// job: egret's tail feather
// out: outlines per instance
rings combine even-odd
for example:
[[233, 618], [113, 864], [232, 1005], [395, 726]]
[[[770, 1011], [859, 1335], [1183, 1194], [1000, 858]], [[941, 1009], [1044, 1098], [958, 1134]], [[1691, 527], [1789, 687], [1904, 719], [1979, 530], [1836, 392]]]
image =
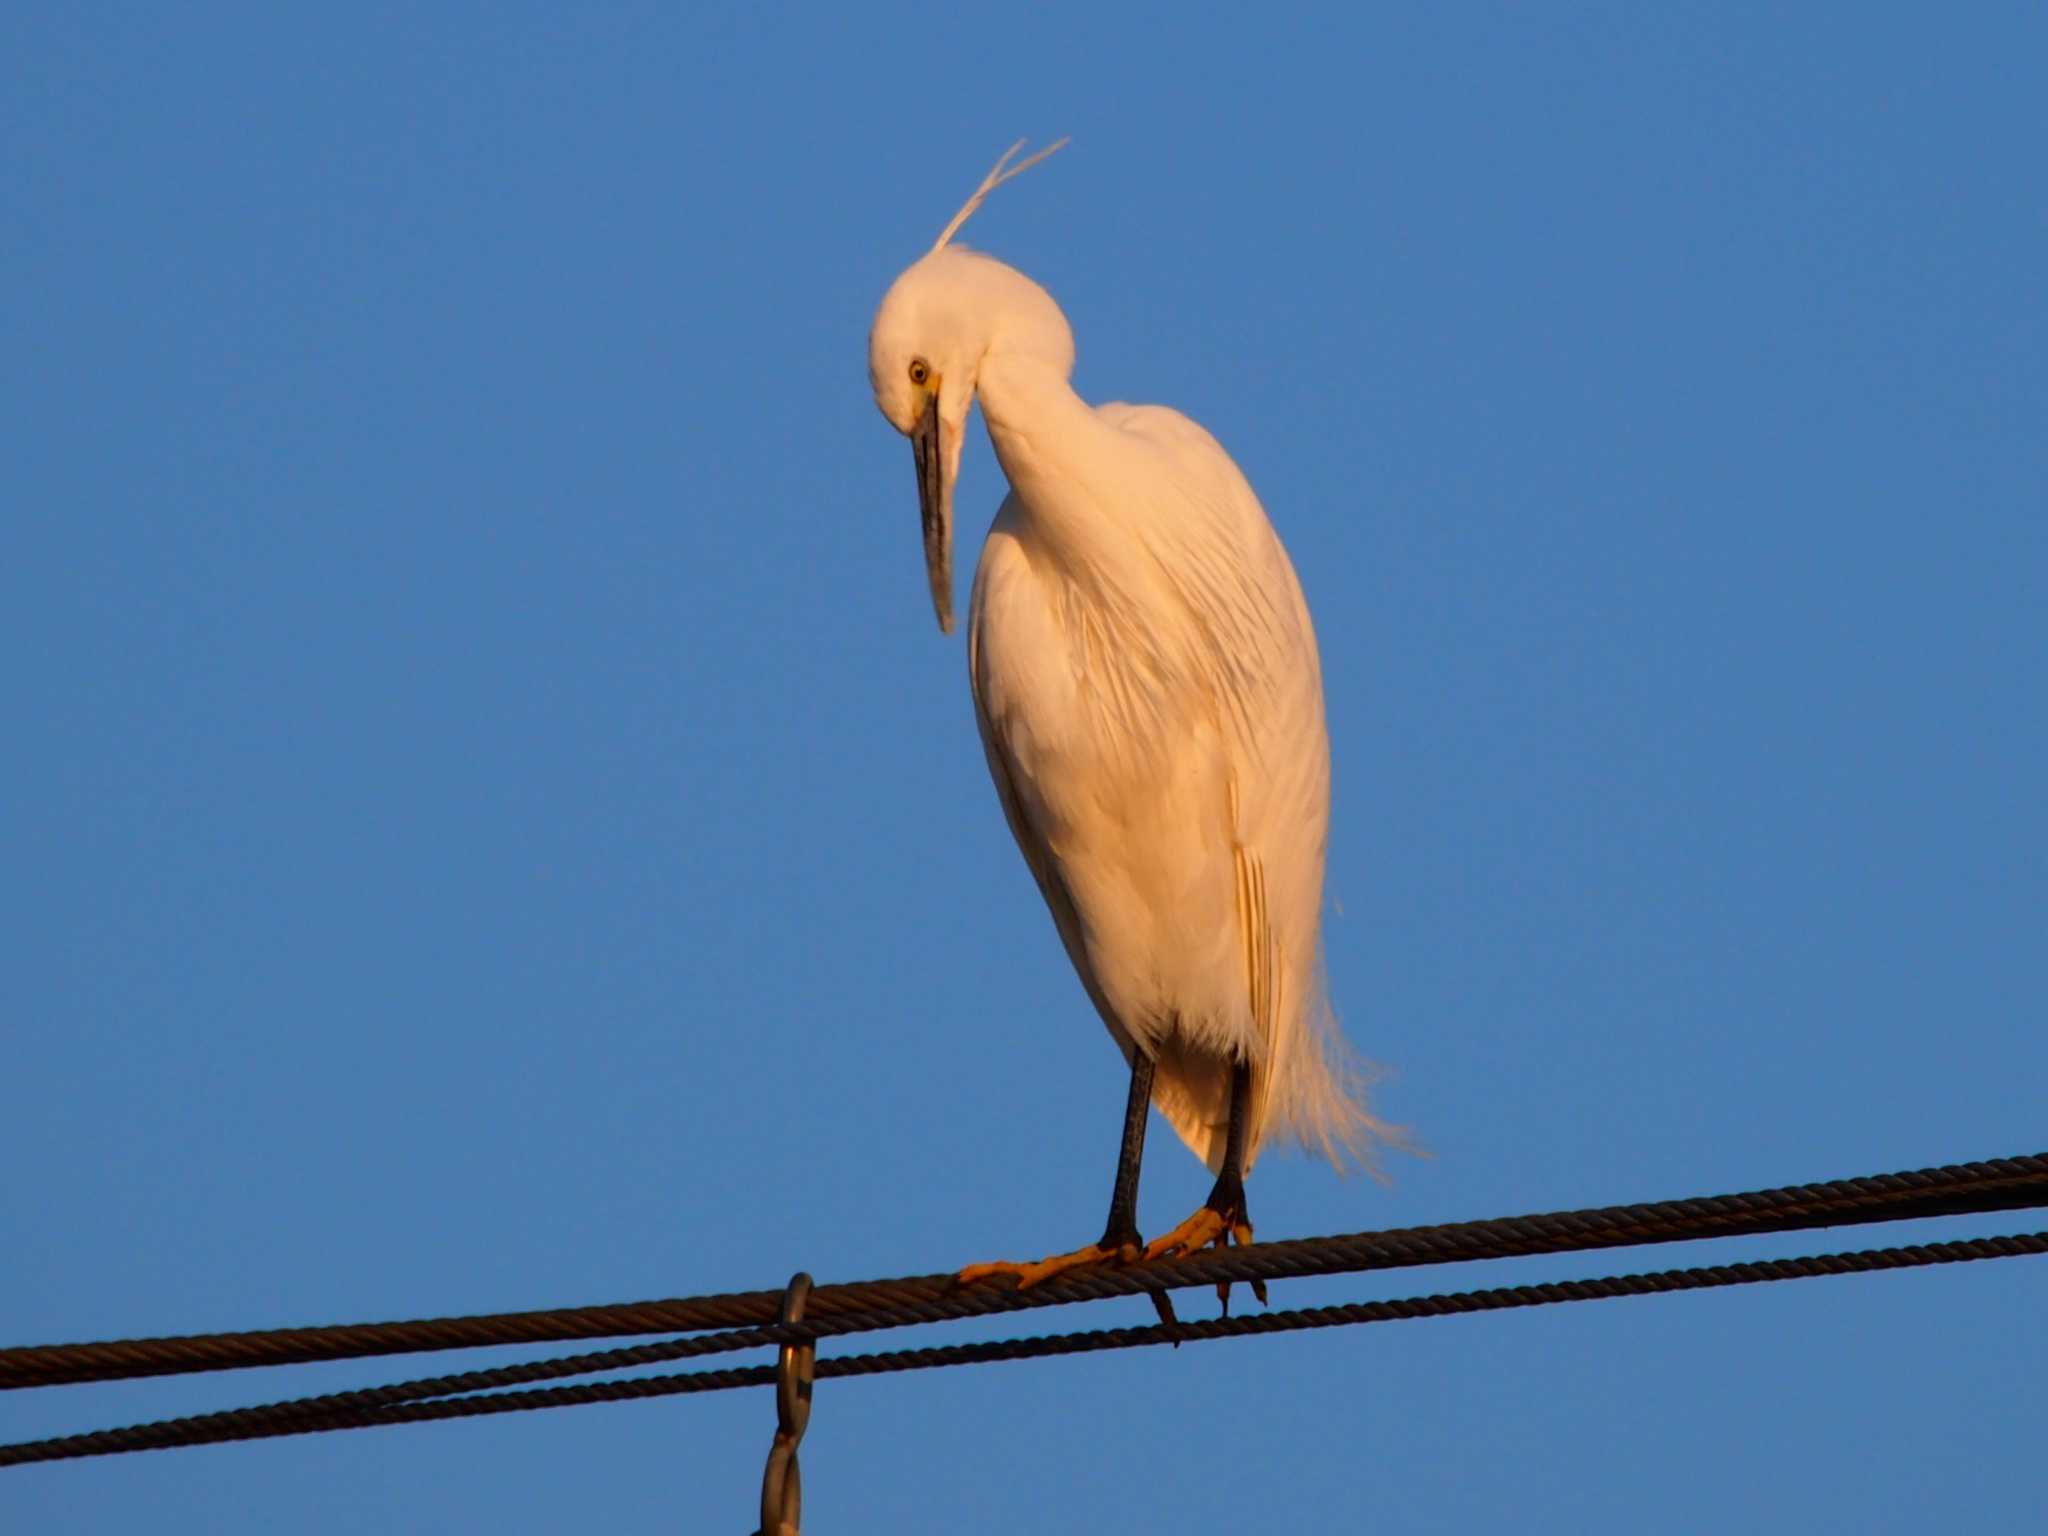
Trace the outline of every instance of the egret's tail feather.
[[1382, 1178], [1376, 1151], [1384, 1145], [1411, 1152], [1419, 1151], [1405, 1128], [1380, 1119], [1368, 1109], [1369, 1086], [1384, 1073], [1357, 1055], [1339, 1029], [1332, 1008], [1318, 988], [1271, 1086], [1266, 1133], [1297, 1141], [1308, 1152], [1326, 1157], [1340, 1172], [1354, 1166]]
[[[1355, 1166], [1381, 1179], [1377, 1152], [1382, 1146], [1426, 1156], [1405, 1128], [1382, 1120], [1368, 1109], [1369, 1088], [1385, 1073], [1357, 1055], [1343, 1035], [1319, 983], [1299, 1017], [1290, 1021], [1277, 1042], [1277, 1071], [1255, 1064], [1254, 1112], [1247, 1130], [1245, 1172], [1249, 1172], [1264, 1146], [1277, 1139], [1296, 1141], [1309, 1153], [1326, 1157], [1341, 1173]], [[1220, 1171], [1228, 1136], [1231, 1064], [1209, 1044], [1175, 1031], [1155, 1041], [1154, 1103], [1186, 1144], [1214, 1172]]]

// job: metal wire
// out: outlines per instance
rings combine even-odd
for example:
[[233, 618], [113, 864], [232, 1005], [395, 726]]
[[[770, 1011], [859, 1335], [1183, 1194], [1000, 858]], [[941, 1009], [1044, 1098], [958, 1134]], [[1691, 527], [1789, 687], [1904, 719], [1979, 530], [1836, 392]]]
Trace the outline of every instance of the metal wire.
[[[933, 1322], [1226, 1281], [1268, 1280], [2005, 1210], [2048, 1205], [2048, 1153], [1746, 1193], [1257, 1244], [1133, 1266], [1073, 1272], [1024, 1292], [988, 1283], [961, 1290], [950, 1273], [818, 1287], [807, 1305], [813, 1337], [826, 1322], [847, 1322], [846, 1332]], [[475, 1347], [716, 1329], [735, 1330], [716, 1349], [795, 1341], [774, 1329], [782, 1291], [758, 1291], [611, 1305], [435, 1319], [0, 1349], [0, 1390]]]
[[[2048, 1254], [2048, 1231], [2026, 1234], [1558, 1282], [1161, 1325], [1103, 1330], [831, 1358], [815, 1362], [816, 1378], [848, 1377], [1351, 1325], [1518, 1309], [1532, 1306], [1681, 1292], [1798, 1279]], [[421, 1401], [377, 1402], [375, 1391], [275, 1404], [0, 1447], [0, 1467], [126, 1452], [697, 1393], [775, 1383], [775, 1368], [748, 1367]]]

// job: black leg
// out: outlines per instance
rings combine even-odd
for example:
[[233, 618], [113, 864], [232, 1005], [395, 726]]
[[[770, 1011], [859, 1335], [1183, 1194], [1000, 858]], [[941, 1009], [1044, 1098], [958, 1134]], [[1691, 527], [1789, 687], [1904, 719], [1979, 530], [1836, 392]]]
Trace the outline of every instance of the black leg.
[[[1108, 1220], [1100, 1244], [1102, 1249], [1126, 1255], [1142, 1254], [1145, 1244], [1136, 1224], [1135, 1211], [1155, 1067], [1155, 1061], [1135, 1046], [1120, 1153]], [[1163, 1326], [1177, 1331], [1179, 1325], [1170, 1299], [1164, 1290], [1148, 1292]]]
[[1118, 1165], [1108, 1219], [1100, 1247], [1113, 1252], [1128, 1248], [1142, 1249], [1143, 1243], [1136, 1224], [1135, 1211], [1155, 1065], [1153, 1059], [1134, 1045], [1131, 1078]]
[[1248, 1063], [1238, 1062], [1233, 1069], [1225, 1155], [1219, 1175], [1206, 1204], [1229, 1222], [1245, 1220], [1245, 1199], [1243, 1183], [1244, 1146], [1250, 1094], [1250, 1068]]
[[[1233, 1070], [1225, 1156], [1218, 1177], [1206, 1204], [1235, 1233], [1241, 1226], [1244, 1237], [1249, 1235], [1250, 1227], [1243, 1181], [1244, 1148], [1249, 1104], [1251, 1077], [1249, 1063], [1239, 1061]], [[1264, 1280], [1255, 1279], [1249, 1283], [1262, 1306], [1268, 1304]], [[1224, 1315], [1228, 1316], [1229, 1286], [1227, 1282], [1217, 1285]]]

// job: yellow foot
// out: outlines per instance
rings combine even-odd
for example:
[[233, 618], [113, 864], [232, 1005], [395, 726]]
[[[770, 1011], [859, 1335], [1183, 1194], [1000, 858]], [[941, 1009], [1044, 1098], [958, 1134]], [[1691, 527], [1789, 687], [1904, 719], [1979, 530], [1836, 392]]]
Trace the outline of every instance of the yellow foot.
[[[1222, 1213], [1205, 1204], [1171, 1231], [1147, 1246], [1143, 1256], [1147, 1261], [1195, 1253], [1207, 1247], [1249, 1246], [1253, 1240], [1253, 1227], [1241, 1213]], [[1224, 1314], [1228, 1315], [1230, 1284], [1222, 1281], [1216, 1288]], [[1265, 1282], [1257, 1279], [1249, 1283], [1262, 1306], [1267, 1303]]]
[[1149, 1260], [1194, 1253], [1207, 1246], [1228, 1247], [1233, 1241], [1239, 1246], [1247, 1246], [1253, 1241], [1253, 1227], [1240, 1214], [1229, 1220], [1225, 1214], [1205, 1205], [1198, 1209], [1178, 1226], [1146, 1247], [1143, 1258]]
[[971, 1265], [961, 1270], [956, 1277], [956, 1284], [967, 1285], [998, 1276], [1013, 1276], [1018, 1289], [1026, 1289], [1074, 1269], [1135, 1261], [1140, 1254], [1134, 1244], [1114, 1249], [1093, 1243], [1086, 1248], [1032, 1262], [996, 1261]]

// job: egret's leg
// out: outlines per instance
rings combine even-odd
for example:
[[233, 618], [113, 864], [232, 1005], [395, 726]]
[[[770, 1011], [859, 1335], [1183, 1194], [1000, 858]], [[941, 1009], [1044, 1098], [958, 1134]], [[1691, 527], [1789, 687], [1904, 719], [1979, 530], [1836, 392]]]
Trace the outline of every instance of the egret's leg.
[[[1225, 1154], [1219, 1174], [1206, 1203], [1176, 1228], [1147, 1246], [1143, 1256], [1148, 1260], [1195, 1252], [1206, 1246], [1250, 1245], [1254, 1231], [1248, 1218], [1243, 1180], [1244, 1147], [1250, 1102], [1250, 1064], [1239, 1061], [1233, 1068]], [[1267, 1299], [1263, 1280], [1252, 1280], [1251, 1285], [1262, 1305]], [[1219, 1295], [1227, 1312], [1229, 1286], [1226, 1282], [1218, 1285]]]
[[1137, 1258], [1145, 1243], [1137, 1227], [1135, 1213], [1155, 1067], [1155, 1061], [1134, 1045], [1132, 1069], [1119, 1158], [1107, 1223], [1099, 1247], [1119, 1254], [1128, 1262]]
[[958, 1272], [958, 1282], [963, 1284], [998, 1275], [1014, 1275], [1019, 1288], [1029, 1287], [1068, 1270], [1094, 1264], [1134, 1261], [1143, 1250], [1143, 1241], [1134, 1219], [1155, 1063], [1140, 1050], [1134, 1049], [1132, 1070], [1117, 1171], [1106, 1230], [1098, 1243], [1071, 1253], [1056, 1255], [1034, 1262], [997, 1261], [971, 1265]]

